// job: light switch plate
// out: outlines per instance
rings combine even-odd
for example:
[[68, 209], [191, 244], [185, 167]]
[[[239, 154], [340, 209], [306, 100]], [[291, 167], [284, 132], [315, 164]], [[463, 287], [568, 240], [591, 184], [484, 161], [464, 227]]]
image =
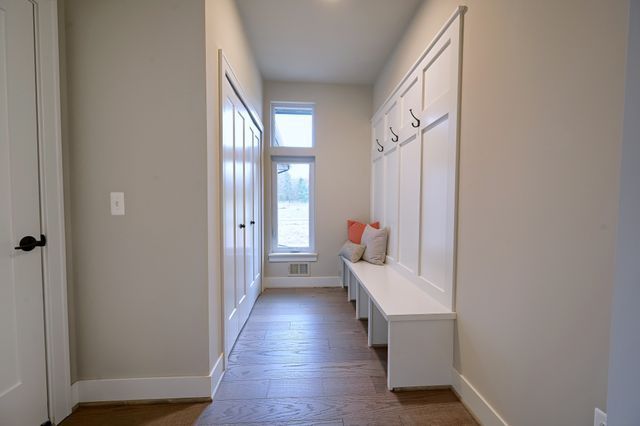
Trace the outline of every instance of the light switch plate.
[[597, 408], [595, 408], [594, 421], [594, 426], [607, 426], [607, 415], [601, 410]]
[[116, 216], [121, 216], [125, 215], [125, 209], [124, 192], [111, 192], [110, 197], [111, 215]]

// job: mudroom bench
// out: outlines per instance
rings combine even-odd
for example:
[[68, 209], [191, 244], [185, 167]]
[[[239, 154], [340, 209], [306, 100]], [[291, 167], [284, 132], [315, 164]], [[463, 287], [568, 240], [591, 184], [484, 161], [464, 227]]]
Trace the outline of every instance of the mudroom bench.
[[434, 387], [451, 385], [451, 378], [453, 358], [453, 340], [455, 313], [440, 303], [390, 265], [377, 266], [363, 261], [353, 263], [341, 257], [339, 258], [343, 286], [347, 287], [347, 300], [356, 302], [356, 319], [368, 319], [368, 346], [388, 346], [387, 385], [388, 389]]

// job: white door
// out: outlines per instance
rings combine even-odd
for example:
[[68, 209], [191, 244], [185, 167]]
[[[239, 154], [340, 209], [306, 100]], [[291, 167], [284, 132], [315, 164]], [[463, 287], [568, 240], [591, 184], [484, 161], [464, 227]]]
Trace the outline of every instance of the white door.
[[262, 183], [261, 176], [262, 166], [261, 146], [262, 134], [256, 127], [255, 130], [253, 148], [254, 186], [253, 202], [254, 204], [253, 220], [254, 248], [253, 261], [254, 259], [254, 284], [259, 295], [261, 288], [261, 283], [262, 237], [262, 230], [261, 223], [262, 211], [261, 207], [262, 203]]
[[247, 292], [249, 293], [254, 284], [255, 276], [253, 271], [254, 267], [253, 257], [254, 253], [254, 231], [255, 227], [254, 210], [254, 167], [253, 154], [254, 128], [248, 123], [246, 123], [245, 136], [245, 161], [244, 165], [245, 215], [246, 224], [245, 233], [245, 273], [247, 285]]
[[222, 198], [223, 220], [223, 282], [224, 304], [224, 337], [225, 359], [227, 359], [239, 332], [239, 325], [236, 298], [235, 276], [236, 271], [235, 266], [236, 255], [235, 250], [236, 227], [235, 220], [235, 182], [234, 137], [235, 127], [234, 123], [235, 117], [235, 102], [231, 92], [225, 90], [222, 103]]
[[0, 425], [39, 425], [48, 420], [44, 326], [42, 266], [42, 249], [24, 240], [22, 246], [30, 251], [15, 249], [25, 236], [33, 236], [31, 243], [41, 238], [39, 187], [38, 144], [34, 26], [34, 5], [26, 0], [0, 0]]
[[244, 107], [236, 96], [235, 112], [235, 131], [234, 136], [235, 152], [235, 195], [236, 247], [236, 284], [235, 282], [236, 304], [239, 313], [240, 329], [248, 315], [248, 310], [245, 303], [247, 291], [246, 259], [245, 255], [246, 237], [246, 227], [245, 206], [246, 202], [245, 195], [245, 164], [244, 160], [245, 152], [245, 145], [248, 116]]
[[229, 82], [225, 78], [222, 101], [222, 162], [223, 244], [224, 251], [223, 268], [225, 355], [227, 359], [242, 328], [247, 320], [254, 303], [260, 292], [259, 269], [261, 256], [260, 245], [261, 222], [259, 202], [259, 170], [261, 133], [253, 121], [248, 111]]
[[249, 170], [249, 173], [245, 173], [246, 179], [246, 187], [247, 191], [246, 195], [247, 205], [246, 215], [248, 223], [247, 226], [247, 242], [246, 251], [248, 290], [248, 304], [251, 309], [260, 292], [259, 267], [257, 263], [259, 256], [258, 245], [259, 247], [260, 217], [259, 201], [260, 203], [260, 186], [258, 177], [260, 157], [259, 150], [260, 138], [260, 131], [250, 119], [248, 132], [249, 138], [245, 141], [247, 142], [245, 170]]

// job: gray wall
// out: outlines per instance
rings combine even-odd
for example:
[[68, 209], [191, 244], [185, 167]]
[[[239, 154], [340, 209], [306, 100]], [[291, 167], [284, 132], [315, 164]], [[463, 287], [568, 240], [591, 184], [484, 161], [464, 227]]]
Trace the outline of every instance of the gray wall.
[[[261, 105], [261, 80], [244, 38], [236, 38], [231, 42], [218, 35], [225, 30], [229, 38], [243, 34], [233, 0], [207, 0], [207, 11], [203, 0], [66, 0], [65, 11], [67, 93], [64, 144], [69, 239], [72, 247], [69, 292], [74, 379], [84, 379], [206, 375], [221, 351], [219, 279], [208, 245], [207, 220], [218, 220], [207, 201], [207, 146], [217, 142], [217, 96], [217, 48], [229, 48], [232, 59], [238, 60], [239, 75], [247, 80], [247, 91], [259, 109]], [[127, 216], [115, 217], [109, 213], [110, 191], [125, 191]]]
[[[457, 282], [457, 329], [455, 366], [511, 425], [592, 425], [594, 407], [606, 408], [610, 308], [614, 270], [614, 248], [617, 220], [619, 165], [622, 125], [628, 1], [590, 1], [467, 0], [469, 10], [465, 18], [462, 94]], [[452, 0], [426, 0], [374, 86], [374, 110], [378, 107], [459, 4]]]
[[[316, 167], [316, 246], [319, 262], [310, 264], [311, 277], [337, 277], [337, 254], [347, 238], [347, 219], [358, 219], [364, 221], [369, 219], [370, 144], [371, 130], [370, 126], [372, 97], [370, 86], [326, 84], [266, 82], [264, 94], [265, 134], [265, 144], [270, 144], [269, 115], [270, 103], [276, 101], [315, 102]], [[265, 162], [265, 246], [268, 254], [270, 244], [271, 165], [268, 156]], [[287, 277], [287, 263], [270, 263], [265, 259], [266, 277]]]
[[620, 207], [618, 231], [618, 239], [616, 247], [616, 275], [612, 311], [611, 346], [609, 365], [609, 378], [607, 404], [609, 425], [640, 425], [640, 407], [638, 403], [638, 388], [640, 381], [640, 371], [637, 361], [640, 357], [640, 334], [637, 329], [640, 322], [640, 264], [637, 259], [640, 252], [640, 120], [640, 26], [640, 1], [632, 0], [631, 5], [630, 27], [626, 75], [626, 95], [620, 190]]

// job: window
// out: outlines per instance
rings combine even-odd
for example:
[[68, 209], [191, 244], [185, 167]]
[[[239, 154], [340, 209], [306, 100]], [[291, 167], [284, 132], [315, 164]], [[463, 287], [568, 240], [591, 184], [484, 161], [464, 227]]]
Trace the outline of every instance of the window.
[[314, 145], [314, 124], [313, 126], [314, 109], [312, 104], [276, 103], [272, 104], [271, 139], [271, 147], [278, 147], [305, 148], [312, 148]]
[[272, 253], [310, 253], [314, 251], [314, 239], [314, 170], [315, 162], [313, 157], [272, 157], [272, 192], [273, 220]]

